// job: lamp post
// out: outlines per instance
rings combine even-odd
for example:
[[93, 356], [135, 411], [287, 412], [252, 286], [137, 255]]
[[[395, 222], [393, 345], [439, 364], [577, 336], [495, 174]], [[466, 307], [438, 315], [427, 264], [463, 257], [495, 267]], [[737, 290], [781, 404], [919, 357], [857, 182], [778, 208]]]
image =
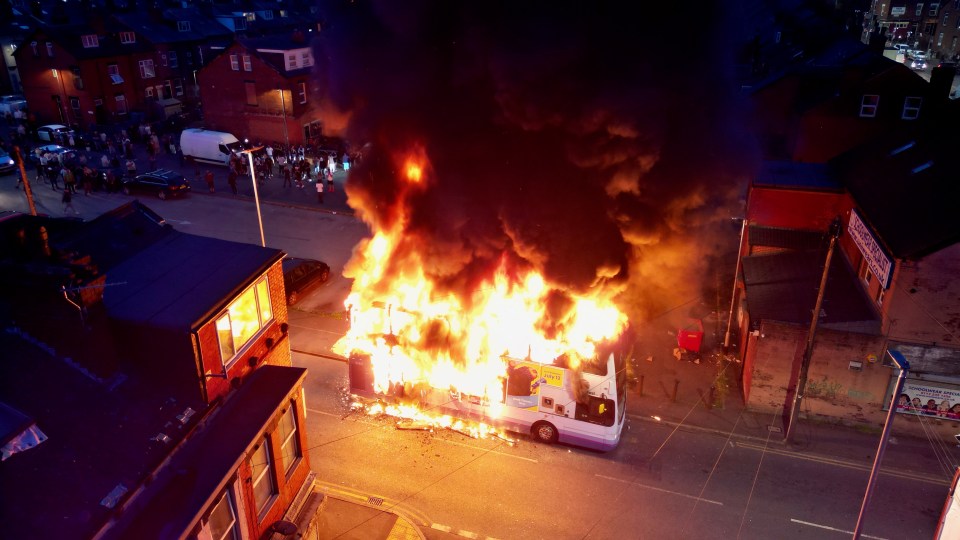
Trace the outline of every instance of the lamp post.
[[280, 92], [282, 110], [283, 126], [284, 135], [285, 139], [285, 144], [284, 153], [286, 153], [289, 148], [289, 140], [288, 133], [286, 112], [285, 107], [285, 93], [282, 88], [278, 88], [279, 94]]
[[888, 412], [867, 486], [855, 529], [853, 533], [853, 539], [858, 540], [861, 536], [864, 519], [873, 491], [885, 450], [899, 396], [903, 388], [906, 375], [910, 368], [909, 363], [900, 351], [888, 348], [888, 354], [900, 369], [897, 381], [890, 403]]
[[250, 173], [252, 182], [259, 228], [261, 241], [261, 246], [265, 248], [265, 239], [259, 200], [257, 182], [255, 176], [255, 170], [253, 158], [253, 153], [262, 149], [262, 146], [255, 147], [243, 150], [242, 152], [248, 156]]

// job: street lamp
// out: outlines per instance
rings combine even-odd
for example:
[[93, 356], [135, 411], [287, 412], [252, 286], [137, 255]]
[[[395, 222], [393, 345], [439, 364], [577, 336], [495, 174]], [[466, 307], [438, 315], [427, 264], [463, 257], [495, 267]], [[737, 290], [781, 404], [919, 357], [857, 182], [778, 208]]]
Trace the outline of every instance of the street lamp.
[[253, 188], [261, 240], [261, 246], [265, 248], [265, 239], [259, 200], [257, 184], [255, 176], [255, 170], [253, 158], [253, 153], [262, 149], [264, 147], [262, 146], [246, 149], [240, 152], [248, 155], [249, 166]]
[[286, 112], [285, 107], [285, 93], [282, 88], [278, 88], [279, 94], [280, 92], [282, 110], [283, 126], [286, 147], [285, 145], [284, 152], [285, 154], [289, 148], [289, 140], [288, 133]]

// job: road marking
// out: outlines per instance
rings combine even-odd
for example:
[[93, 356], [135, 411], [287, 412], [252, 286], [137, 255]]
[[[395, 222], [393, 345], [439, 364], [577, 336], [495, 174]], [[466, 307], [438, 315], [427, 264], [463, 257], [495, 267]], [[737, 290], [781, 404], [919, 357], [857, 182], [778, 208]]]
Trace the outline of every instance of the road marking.
[[664, 489], [635, 482], [619, 478], [599, 474], [595, 474], [596, 477], [609, 480], [630, 484], [637, 487], [674, 495], [702, 502], [716, 505], [723, 506], [723, 502], [703, 498], [687, 494]]
[[540, 462], [536, 459], [513, 455], [495, 450], [489, 450], [485, 448], [464, 443], [434, 437], [433, 440], [459, 446], [496, 454], [506, 457], [527, 461], [533, 463], [538, 463]]
[[[842, 533], [848, 535], [852, 535], [854, 531], [849, 531], [828, 526], [800, 520], [791, 518], [791, 522], [799, 524], [818, 528], [835, 532]], [[887, 540], [886, 538], [869, 535], [865, 534], [861, 534], [862, 537], [877, 540]]]
[[432, 529], [459, 536], [472, 539], [478, 539], [482, 538], [485, 540], [497, 540], [496, 538], [480, 535], [471, 531], [455, 529], [449, 526], [434, 523], [430, 525]]
[[310, 412], [328, 416], [339, 418], [341, 415], [339, 415], [323, 411], [310, 408], [306, 408], [307, 411]]
[[[867, 465], [821, 455], [807, 455], [786, 450], [766, 447], [749, 443], [739, 442], [735, 446], [752, 450], [766, 452], [788, 457], [837, 466], [850, 469], [870, 472], [872, 467]], [[889, 476], [905, 479], [929, 483], [935, 485], [949, 486], [951, 484], [950, 480], [917, 473], [910, 473], [891, 470], [886, 470], [881, 468], [879, 473]]]
[[369, 501], [372, 496], [353, 489], [319, 480], [315, 480], [315, 484], [319, 485], [325, 493], [335, 495], [348, 500], [352, 500], [362, 505], [381, 510], [395, 513], [404, 517], [410, 521], [422, 526], [432, 523], [432, 520], [423, 513], [402, 503], [386, 497], [377, 496], [384, 502], [380, 505], [372, 505]]

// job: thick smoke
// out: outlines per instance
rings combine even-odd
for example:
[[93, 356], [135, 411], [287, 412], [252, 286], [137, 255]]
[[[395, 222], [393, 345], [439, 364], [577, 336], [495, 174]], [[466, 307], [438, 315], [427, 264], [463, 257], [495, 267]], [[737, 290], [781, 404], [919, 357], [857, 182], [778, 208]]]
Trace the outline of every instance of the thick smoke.
[[[361, 1], [325, 4], [327, 23], [316, 43], [326, 108], [345, 120], [341, 134], [356, 146], [368, 141], [362, 164], [351, 172], [346, 188], [352, 205], [374, 226], [399, 220], [398, 194], [407, 192], [407, 228], [402, 249], [415, 249], [425, 256], [427, 270], [452, 289], [466, 290], [506, 256], [510, 264], [534, 266], [552, 280], [578, 292], [600, 285], [622, 287], [621, 309], [641, 320], [698, 294], [711, 244], [709, 231], [728, 219], [750, 165], [750, 141], [741, 131], [723, 31], [724, 3], [619, 3], [615, 4], [515, 2]], [[420, 148], [430, 160], [430, 188], [409, 194], [397, 156]]]

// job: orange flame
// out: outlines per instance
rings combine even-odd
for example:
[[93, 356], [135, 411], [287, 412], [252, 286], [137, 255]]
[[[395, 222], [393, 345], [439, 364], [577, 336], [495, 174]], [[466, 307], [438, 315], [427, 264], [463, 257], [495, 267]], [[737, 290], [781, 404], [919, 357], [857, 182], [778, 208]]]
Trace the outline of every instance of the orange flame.
[[[370, 223], [374, 235], [359, 244], [344, 273], [355, 281], [345, 303], [351, 315], [349, 332], [334, 346], [344, 356], [359, 354], [370, 356], [376, 391], [384, 393], [397, 384], [408, 386], [422, 384], [484, 399], [493, 415], [502, 404], [507, 357], [550, 363], [564, 354], [574, 367], [579, 360], [595, 357], [597, 344], [616, 338], [626, 326], [626, 318], [613, 303], [614, 290], [600, 286], [584, 294], [570, 293], [514, 254], [504, 254], [490, 275], [483, 276], [469, 292], [453, 292], [427, 271], [426, 246], [418, 246], [406, 230], [408, 210], [402, 203], [407, 191], [401, 189], [399, 218], [386, 225]], [[418, 148], [412, 155], [400, 158], [406, 180], [425, 188], [432, 171], [424, 151]], [[418, 418], [411, 412], [398, 409], [384, 413], [403, 418]]]

